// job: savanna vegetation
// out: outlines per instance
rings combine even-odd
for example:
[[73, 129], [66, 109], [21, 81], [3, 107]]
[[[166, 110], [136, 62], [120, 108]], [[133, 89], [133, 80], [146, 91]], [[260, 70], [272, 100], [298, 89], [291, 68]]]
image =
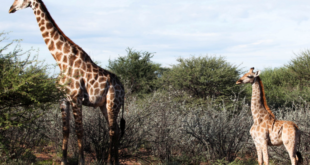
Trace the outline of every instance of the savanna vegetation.
[[[242, 68], [238, 65], [230, 63], [223, 56], [205, 56], [177, 59], [177, 63], [166, 69], [159, 64], [152, 61], [153, 53], [131, 49], [127, 49], [127, 55], [114, 60], [110, 60], [107, 69], [117, 74], [126, 88], [125, 117], [127, 123], [125, 134], [120, 143], [120, 159], [125, 162], [132, 161], [142, 164], [186, 164], [247, 165], [256, 164], [256, 150], [249, 133], [252, 122], [250, 107], [251, 86], [236, 86], [235, 81], [249, 68]], [[62, 128], [61, 116], [58, 101], [63, 96], [56, 86], [56, 76], [49, 74], [50, 67], [37, 60], [37, 54], [34, 50], [23, 51], [18, 41], [13, 40], [7, 45], [7, 34], [1, 33], [0, 48], [0, 148], [0, 164], [56, 164], [61, 160]], [[310, 51], [302, 51], [284, 66], [277, 68], [267, 68], [262, 71], [261, 78], [264, 84], [268, 103], [278, 119], [291, 120], [297, 123], [302, 132], [301, 143], [298, 147], [304, 158], [304, 164], [310, 164], [310, 113], [309, 109], [310, 93], [310, 71], [308, 65], [310, 61]], [[88, 164], [102, 164], [106, 158], [109, 139], [106, 122], [99, 109], [83, 107], [84, 136], [85, 150]], [[289, 157], [284, 147], [270, 147], [271, 164], [289, 164]], [[69, 143], [69, 164], [76, 164], [78, 152], [77, 141], [74, 130], [74, 122], [71, 122], [71, 131]], [[42, 160], [41, 154], [45, 154], [51, 156]]]

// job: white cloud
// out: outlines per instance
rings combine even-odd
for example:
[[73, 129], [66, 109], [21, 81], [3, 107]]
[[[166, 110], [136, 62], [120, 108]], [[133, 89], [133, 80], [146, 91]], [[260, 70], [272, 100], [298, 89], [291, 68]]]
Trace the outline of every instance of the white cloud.
[[[242, 0], [172, 0], [168, 1], [160, 0], [155, 1], [131, 0], [117, 0], [113, 1], [103, 0], [91, 0], [87, 1], [75, 0], [57, 0], [49, 1], [45, 0], [46, 5], [54, 19], [63, 31], [73, 40], [88, 52], [94, 60], [99, 61], [106, 66], [108, 59], [113, 59], [126, 54], [125, 48], [129, 47], [143, 51], [156, 52], [153, 60], [164, 65], [175, 64], [178, 57], [188, 57], [195, 55], [215, 54], [225, 56], [228, 61], [248, 68], [254, 66], [258, 68], [283, 66], [294, 56], [293, 52], [297, 53], [309, 47], [310, 37], [310, 22], [309, 17], [310, 1], [303, 0], [295, 1], [285, 0], [281, 1], [271, 0], [254, 0], [250, 1]], [[27, 46], [41, 47], [40, 59], [50, 59], [51, 57], [43, 41], [31, 9], [27, 9], [9, 15], [8, 10], [13, 1], [4, 1], [0, 7], [0, 31], [12, 31], [10, 38], [21, 38]]]

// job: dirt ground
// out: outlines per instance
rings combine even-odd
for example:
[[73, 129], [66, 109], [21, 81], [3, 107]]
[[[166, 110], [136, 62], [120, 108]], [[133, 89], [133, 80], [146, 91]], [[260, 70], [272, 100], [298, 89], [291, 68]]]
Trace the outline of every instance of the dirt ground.
[[[52, 147], [44, 147], [42, 151], [43, 152], [34, 152], [34, 154], [36, 157], [38, 162], [43, 161], [52, 161], [53, 163], [53, 165], [60, 165], [61, 161], [60, 157], [56, 155], [56, 153], [53, 149]], [[121, 165], [141, 165], [141, 164], [137, 162], [137, 161], [133, 159], [134, 160], [124, 160], [120, 159], [120, 161]], [[85, 160], [86, 164], [88, 164], [92, 163], [95, 159], [95, 155], [93, 154], [94, 155], [89, 154], [85, 154]]]

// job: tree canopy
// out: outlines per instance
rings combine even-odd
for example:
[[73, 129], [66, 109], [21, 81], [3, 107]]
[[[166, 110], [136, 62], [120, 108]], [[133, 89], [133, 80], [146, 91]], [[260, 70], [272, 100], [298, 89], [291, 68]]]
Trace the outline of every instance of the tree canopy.
[[127, 93], [146, 93], [150, 92], [156, 88], [156, 81], [161, 73], [162, 69], [159, 64], [152, 62], [151, 59], [154, 54], [149, 52], [144, 52], [138, 51], [128, 48], [127, 51], [127, 56], [120, 57], [113, 61], [109, 60], [108, 68], [117, 75], [119, 76], [127, 91]]
[[[42, 62], [38, 61], [36, 55], [32, 56], [33, 50], [24, 51], [20, 48], [19, 41], [14, 40], [0, 48], [0, 128], [3, 129], [12, 126], [20, 125], [24, 123], [22, 115], [28, 112], [33, 111], [39, 108], [44, 109], [50, 105], [58, 101], [61, 95], [55, 84], [55, 79], [49, 76], [47, 72], [47, 65], [42, 64]], [[0, 33], [0, 43], [7, 39], [5, 33]], [[8, 52], [9, 47], [12, 47], [15, 43], [15, 47]]]
[[228, 96], [232, 94], [232, 91], [237, 88], [234, 84], [240, 73], [238, 66], [231, 64], [224, 59], [223, 57], [219, 56], [209, 56], [207, 55], [202, 57], [192, 57], [187, 59], [183, 58], [178, 58], [178, 64], [172, 66], [171, 70], [164, 73], [163, 78], [170, 86], [178, 90], [182, 90], [187, 92], [193, 97], [205, 98], [210, 97]]

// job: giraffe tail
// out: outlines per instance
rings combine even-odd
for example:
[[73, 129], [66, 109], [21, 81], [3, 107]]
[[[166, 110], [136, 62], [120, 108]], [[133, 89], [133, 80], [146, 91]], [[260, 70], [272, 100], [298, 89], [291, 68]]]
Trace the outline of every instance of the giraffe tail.
[[[296, 153], [297, 164], [302, 165], [303, 163], [303, 158], [300, 152], [298, 150]], [[297, 142], [299, 146], [301, 143], [301, 136], [303, 132], [302, 131], [298, 129], [297, 125], [294, 123], [297, 130], [298, 138], [297, 140], [299, 141]]]
[[122, 117], [120, 121], [120, 125], [121, 133], [120, 140], [122, 138], [125, 132], [125, 128], [126, 122], [124, 118], [123, 119], [124, 109], [124, 104], [123, 102], [122, 109]]
[[296, 152], [298, 163], [299, 164], [301, 164], [299, 165], [303, 164], [303, 158], [300, 152], [298, 151]]

